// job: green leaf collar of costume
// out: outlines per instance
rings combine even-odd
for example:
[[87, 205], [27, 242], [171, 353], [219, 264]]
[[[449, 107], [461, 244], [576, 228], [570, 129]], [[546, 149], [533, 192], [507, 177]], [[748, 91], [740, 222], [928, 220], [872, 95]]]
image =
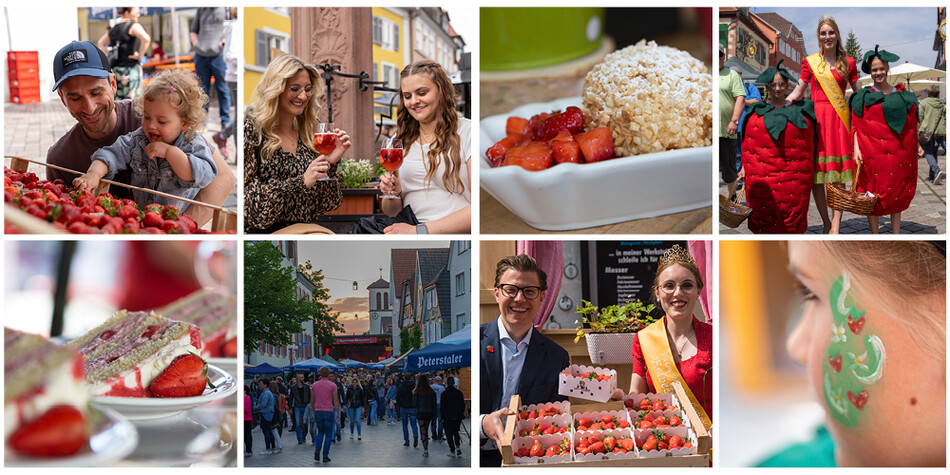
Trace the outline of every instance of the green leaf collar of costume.
[[853, 94], [850, 99], [850, 106], [854, 114], [859, 117], [863, 117], [864, 110], [880, 102], [885, 120], [889, 127], [895, 134], [899, 134], [903, 129], [907, 118], [907, 114], [917, 102], [916, 96], [911, 92], [898, 89], [888, 94], [876, 90], [869, 86]]
[[[809, 126], [807, 119], [816, 120], [813, 101], [800, 100], [784, 107], [776, 107], [770, 104], [763, 102], [759, 102], [750, 106], [749, 113], [758, 115], [762, 117], [765, 126], [770, 136], [776, 141], [785, 128], [787, 124], [791, 123], [799, 129], [805, 129]], [[744, 126], [749, 122], [746, 119]]]

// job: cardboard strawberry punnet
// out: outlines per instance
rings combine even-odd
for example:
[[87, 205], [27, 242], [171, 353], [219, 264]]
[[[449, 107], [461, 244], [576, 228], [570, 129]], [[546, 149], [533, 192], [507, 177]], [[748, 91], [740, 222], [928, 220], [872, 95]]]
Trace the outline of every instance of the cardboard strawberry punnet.
[[917, 162], [917, 102], [914, 94], [903, 90], [903, 85], [898, 85], [895, 92], [884, 94], [869, 87], [863, 89], [851, 96], [850, 103], [852, 110], [852, 133], [856, 136], [863, 158], [863, 163], [856, 188], [859, 193], [869, 191], [879, 196], [874, 209], [869, 215], [881, 216], [900, 212], [908, 208], [916, 192]]
[[804, 233], [807, 227], [809, 196], [813, 183], [815, 139], [815, 121], [814, 104], [810, 101], [797, 101], [791, 105], [778, 108], [766, 103], [760, 102], [751, 106], [744, 125], [742, 151], [742, 165], [746, 175], [744, 184], [748, 206], [753, 210], [748, 222], [749, 229], [755, 233]]

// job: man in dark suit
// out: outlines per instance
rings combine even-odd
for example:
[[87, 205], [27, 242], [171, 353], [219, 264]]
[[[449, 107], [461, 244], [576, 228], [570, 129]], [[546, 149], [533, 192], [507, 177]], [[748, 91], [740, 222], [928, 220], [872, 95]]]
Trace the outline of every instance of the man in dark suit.
[[558, 393], [558, 377], [560, 372], [570, 364], [567, 351], [533, 328], [534, 318], [543, 302], [546, 288], [546, 276], [532, 257], [523, 254], [504, 258], [497, 264], [494, 291], [500, 314], [499, 319], [480, 326], [480, 407], [484, 413], [480, 418], [481, 449], [480, 466], [500, 466], [501, 458], [498, 448], [503, 434], [504, 418], [513, 413], [508, 407], [512, 394], [520, 394], [523, 405], [565, 400]]

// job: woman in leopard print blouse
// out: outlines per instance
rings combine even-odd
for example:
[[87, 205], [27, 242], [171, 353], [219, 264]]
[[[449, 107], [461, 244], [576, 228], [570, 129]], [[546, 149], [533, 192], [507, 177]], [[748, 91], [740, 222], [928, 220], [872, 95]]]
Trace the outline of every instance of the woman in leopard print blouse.
[[351, 145], [349, 136], [339, 129], [335, 131], [338, 137], [337, 146], [330, 154], [324, 156], [315, 151], [313, 144], [314, 130], [318, 121], [319, 103], [314, 97], [320, 93], [321, 83], [317, 70], [293, 55], [287, 54], [273, 59], [252, 94], [244, 124], [244, 147], [245, 233], [272, 233], [295, 223], [314, 223], [318, 216], [339, 207], [342, 199], [338, 180], [317, 181], [326, 176], [335, 177], [337, 165], [343, 154]]

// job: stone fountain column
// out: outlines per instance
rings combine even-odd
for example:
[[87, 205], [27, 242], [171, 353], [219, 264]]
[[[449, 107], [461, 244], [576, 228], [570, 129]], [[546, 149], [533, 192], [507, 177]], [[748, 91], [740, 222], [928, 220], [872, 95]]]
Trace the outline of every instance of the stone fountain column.
[[[373, 81], [372, 40], [372, 8], [321, 7], [317, 8], [291, 8], [291, 52], [308, 63], [318, 66], [328, 63], [340, 67], [340, 72], [354, 75], [364, 71], [369, 74], [369, 80]], [[374, 147], [373, 106], [373, 88], [360, 92], [359, 79], [334, 76], [331, 85], [332, 118], [335, 125], [349, 134], [353, 145], [343, 157], [354, 159], [373, 159]], [[321, 102], [320, 120], [326, 121], [328, 113], [326, 91], [316, 98]]]

